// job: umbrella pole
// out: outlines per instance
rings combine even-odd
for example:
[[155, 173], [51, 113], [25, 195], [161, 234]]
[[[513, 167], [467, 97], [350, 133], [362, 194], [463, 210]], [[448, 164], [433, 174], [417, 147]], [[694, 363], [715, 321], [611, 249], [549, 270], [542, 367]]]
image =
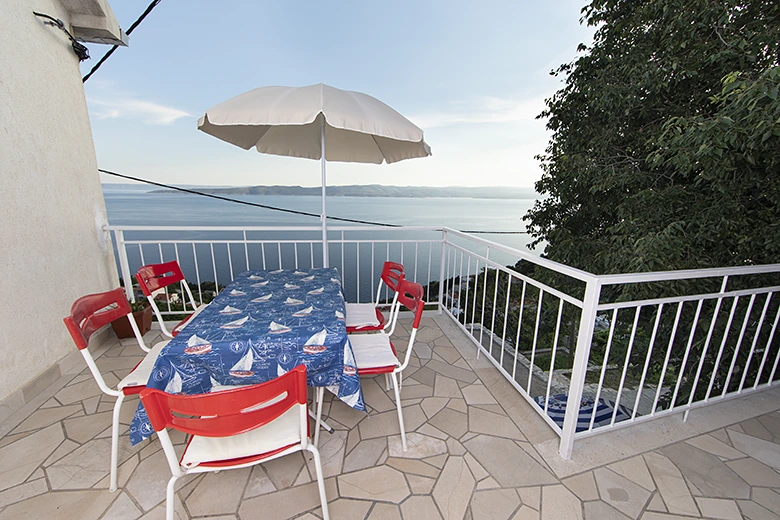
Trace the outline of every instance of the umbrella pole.
[[321, 159], [322, 193], [321, 197], [322, 201], [322, 210], [321, 214], [322, 232], [323, 256], [323, 267], [329, 267], [328, 254], [327, 234], [326, 211], [326, 166], [325, 143], [325, 121], [324, 114], [322, 114], [321, 125]]

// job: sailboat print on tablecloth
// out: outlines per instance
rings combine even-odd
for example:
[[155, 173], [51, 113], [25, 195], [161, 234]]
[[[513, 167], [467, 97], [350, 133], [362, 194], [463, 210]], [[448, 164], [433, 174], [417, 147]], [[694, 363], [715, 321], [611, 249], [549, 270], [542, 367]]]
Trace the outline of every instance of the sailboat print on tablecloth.
[[257, 275], [255, 275], [253, 274], [248, 277], [249, 280], [262, 280], [262, 277]]
[[306, 342], [303, 347], [303, 352], [307, 354], [318, 354], [323, 352], [328, 348], [325, 346], [325, 342], [327, 335], [327, 331], [324, 327], [321, 331], [311, 336]]
[[290, 332], [291, 328], [285, 325], [277, 323], [272, 321], [269, 327], [269, 333], [274, 334], [280, 334]]
[[252, 299], [251, 302], [256, 303], [260, 303], [269, 301], [272, 297], [274, 293], [271, 293]]
[[303, 271], [296, 270], [294, 273], [294, 275], [300, 276], [304, 276], [308, 274], [307, 272], [303, 272]]
[[349, 342], [347, 342], [344, 346], [343, 356], [344, 358], [343, 362], [345, 366], [345, 374], [346, 372], [346, 367], [356, 367], [357, 365], [354, 353]]
[[320, 288], [316, 289], [310, 291], [309, 290], [307, 294], [312, 295], [318, 295], [323, 293], [324, 291], [324, 287], [318, 287]]
[[310, 306], [306, 308], [298, 311], [292, 314], [293, 317], [307, 317], [311, 315], [313, 311], [313, 306]]
[[267, 279], [266, 281], [258, 282], [251, 285], [251, 287], [263, 287], [267, 285], [268, 285], [269, 281]]
[[231, 376], [240, 378], [254, 376], [254, 372], [251, 368], [254, 360], [252, 348], [251, 347], [247, 349], [245, 355], [228, 371]]
[[356, 361], [349, 342], [344, 344], [344, 360], [343, 373], [345, 377], [342, 378], [339, 398], [350, 406], [355, 407], [361, 400], [360, 386], [357, 377]]
[[361, 396], [359, 392], [355, 390], [355, 392], [348, 395], [339, 395], [339, 399], [343, 402], [349, 406], [355, 408], [361, 400]]
[[306, 303], [302, 300], [289, 297], [283, 302], [287, 305], [298, 305]]
[[187, 342], [187, 345], [184, 349], [184, 353], [187, 354], [198, 355], [205, 354], [211, 351], [212, 345], [208, 340], [201, 338], [196, 335], [191, 335]]
[[178, 371], [174, 370], [174, 374], [167, 384], [164, 391], [167, 393], [178, 394], [176, 393], [181, 393], [182, 389], [182, 384], [183, 382], [181, 376]]
[[336, 310], [335, 313], [336, 318], [341, 321], [345, 321], [345, 314], [338, 310]]
[[248, 321], [249, 317], [250, 316], [244, 316], [246, 317], [225, 324], [220, 327], [222, 329], [236, 329], [240, 328]]
[[235, 385], [222, 385], [211, 376], [210, 377], [210, 383], [211, 387], [209, 392], [217, 392], [235, 388], [239, 387]]
[[228, 294], [231, 296], [244, 296], [247, 294], [244, 292], [236, 289], [232, 289]]
[[277, 367], [277, 376], [283, 375], [291, 369], [298, 364], [298, 357], [293, 351], [289, 350], [283, 350], [280, 354], [277, 359], [278, 362]]
[[223, 308], [223, 309], [219, 311], [219, 314], [224, 315], [229, 315], [240, 314], [242, 311], [239, 309], [228, 305]]
[[315, 277], [316, 276], [312, 275], [301, 279], [303, 281], [310, 282], [308, 281], [313, 281]]

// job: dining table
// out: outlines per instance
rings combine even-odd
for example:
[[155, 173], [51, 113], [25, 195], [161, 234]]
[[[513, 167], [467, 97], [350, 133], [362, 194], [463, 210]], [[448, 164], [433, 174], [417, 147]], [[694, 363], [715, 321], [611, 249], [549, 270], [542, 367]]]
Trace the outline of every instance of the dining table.
[[[336, 268], [304, 269], [252, 270], [241, 273], [227, 286], [162, 349], [151, 372], [146, 386], [171, 393], [200, 394], [232, 387], [266, 382], [301, 364], [306, 367], [308, 386], [326, 387], [353, 409], [366, 411], [353, 351], [346, 332], [344, 299], [340, 275]], [[130, 440], [133, 446], [155, 433], [140, 401], [130, 427]]]

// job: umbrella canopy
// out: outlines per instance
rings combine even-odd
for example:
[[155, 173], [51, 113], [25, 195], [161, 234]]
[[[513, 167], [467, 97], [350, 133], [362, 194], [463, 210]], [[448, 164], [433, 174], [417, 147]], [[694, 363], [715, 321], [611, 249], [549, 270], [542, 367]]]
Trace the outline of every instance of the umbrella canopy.
[[261, 153], [322, 160], [322, 195], [323, 263], [327, 266], [327, 251], [325, 191], [325, 162], [330, 161], [380, 164], [384, 162], [391, 163], [407, 159], [432, 155], [430, 148], [424, 141], [422, 130], [384, 103], [363, 93], [341, 90], [322, 84], [303, 87], [289, 87], [275, 86], [258, 88], [232, 98], [208, 110], [198, 122], [198, 129], [247, 150], [254, 147]]

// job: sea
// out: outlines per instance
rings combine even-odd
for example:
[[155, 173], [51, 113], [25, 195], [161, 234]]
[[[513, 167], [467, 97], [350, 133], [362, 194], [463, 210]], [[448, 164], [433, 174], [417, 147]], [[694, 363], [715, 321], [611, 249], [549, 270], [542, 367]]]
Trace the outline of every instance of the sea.
[[[525, 232], [525, 223], [522, 218], [535, 202], [534, 198], [514, 199], [363, 197], [328, 197], [327, 202], [327, 215], [332, 216], [406, 226], [448, 227], [462, 231], [479, 232], [477, 236], [517, 249], [539, 254], [526, 248], [531, 239]], [[120, 226], [320, 226], [319, 218], [292, 214], [179, 192], [156, 192], [159, 188], [144, 185], [122, 184], [102, 184], [109, 224]], [[316, 214], [321, 212], [321, 198], [312, 196], [221, 195], [243, 201]], [[352, 224], [329, 220], [329, 226], [348, 225]]]
[[[328, 197], [327, 202], [327, 214], [331, 216], [408, 226], [444, 226], [459, 230], [489, 232], [478, 236], [524, 250], [531, 237], [525, 234], [512, 235], [492, 232], [525, 232], [525, 222], [521, 219], [533, 205], [535, 199], [421, 198], [380, 197]], [[172, 226], [320, 226], [319, 218], [286, 213], [179, 192], [169, 193], [153, 192], [159, 188], [142, 185], [120, 184], [102, 184], [110, 225]], [[252, 203], [318, 214], [321, 209], [321, 198], [314, 196], [274, 196], [220, 195]], [[349, 224], [329, 221], [329, 225], [351, 225]], [[194, 190], [198, 187], [187, 187]]]

